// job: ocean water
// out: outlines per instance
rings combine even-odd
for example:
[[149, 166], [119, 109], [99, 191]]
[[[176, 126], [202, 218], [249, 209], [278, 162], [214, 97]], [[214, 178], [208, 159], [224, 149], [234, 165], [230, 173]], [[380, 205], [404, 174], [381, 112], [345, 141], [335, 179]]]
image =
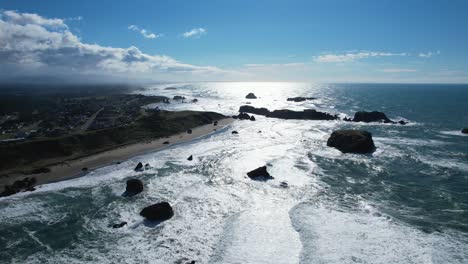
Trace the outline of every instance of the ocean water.
[[[351, 117], [358, 109], [383, 111], [392, 119], [407, 119], [408, 125], [350, 123], [339, 121], [282, 120], [256, 116], [257, 121], [236, 121], [226, 128], [188, 143], [171, 146], [164, 150], [133, 158], [118, 165], [107, 166], [76, 179], [40, 186], [37, 191], [0, 199], [0, 263], [185, 263], [193, 260], [200, 263], [468, 263], [468, 136], [461, 134], [460, 129], [468, 126], [468, 85], [343, 84], [273, 83], [177, 83], [152, 85], [136, 92], [148, 95], [180, 95], [199, 99], [198, 103], [174, 103], [158, 107], [171, 110], [206, 110], [231, 115], [248, 101], [254, 106], [272, 109], [316, 109]], [[377, 149], [372, 155], [343, 154], [335, 149], [326, 147], [326, 141], [333, 130], [342, 128], [365, 129], [372, 133]], [[143, 207], [161, 201], [169, 201], [173, 206], [176, 215], [170, 220], [157, 224], [145, 222], [138, 214]], [[130, 198], [122, 197], [126, 180], [135, 177], [145, 182], [145, 192]], [[246, 172], [266, 164], [274, 180], [259, 182], [247, 179]], [[319, 99], [299, 103], [287, 102], [286, 98], [294, 96], [313, 96]], [[133, 172], [133, 168], [138, 161], [151, 164], [153, 169], [140, 173]], [[127, 220], [128, 225], [120, 229], [108, 228], [109, 224]], [[246, 100], [244, 95], [253, 91], [259, 98], [255, 100]], [[289, 188], [280, 188], [281, 181], [287, 181]], [[178, 90], [163, 90], [169, 86], [175, 86]], [[192, 162], [186, 160], [189, 155], [195, 156]], [[237, 130], [240, 135], [232, 135], [231, 130]]]

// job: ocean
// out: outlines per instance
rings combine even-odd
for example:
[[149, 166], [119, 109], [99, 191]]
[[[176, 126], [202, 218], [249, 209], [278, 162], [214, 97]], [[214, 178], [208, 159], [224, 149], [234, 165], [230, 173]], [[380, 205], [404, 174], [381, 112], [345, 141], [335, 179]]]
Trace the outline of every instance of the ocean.
[[[197, 97], [198, 103], [184, 102], [150, 106], [170, 110], [195, 110], [214, 111], [229, 115], [236, 114], [240, 106], [250, 102], [252, 106], [273, 109], [313, 109], [352, 117], [356, 111], [383, 111], [390, 119], [410, 121], [407, 125], [334, 121], [283, 120], [255, 115], [256, 121], [236, 121], [227, 127], [187, 143], [177, 144], [160, 151], [136, 157], [118, 164], [91, 171], [84, 177], [40, 186], [35, 192], [18, 194], [0, 199], [0, 263], [187, 263], [194, 260], [198, 263], [414, 263], [468, 263], [468, 136], [460, 132], [463, 127], [468, 127], [468, 85], [416, 84], [342, 84], [213, 82], [209, 83], [181, 83], [149, 85], [135, 92], [147, 95], [184, 96], [189, 100]], [[343, 128], [362, 129], [371, 132], [377, 149], [370, 155], [344, 154], [325, 145], [332, 131]], [[144, 206], [167, 200], [175, 209], [175, 217], [159, 224], [145, 222], [138, 214]], [[122, 197], [126, 180], [136, 177], [145, 183], [145, 192], [132, 197]], [[253, 181], [246, 176], [246, 172], [265, 165], [274, 179], [267, 181]], [[132, 171], [138, 161], [151, 164], [152, 168], [144, 172]], [[297, 96], [317, 97], [317, 99], [298, 103], [285, 100]], [[129, 224], [119, 229], [109, 228], [109, 224], [125, 221]], [[251, 91], [259, 98], [251, 101], [244, 98]], [[287, 189], [279, 186], [284, 180], [288, 183]], [[164, 90], [171, 85], [177, 90]], [[194, 161], [186, 161], [191, 154]], [[239, 135], [230, 134], [235, 129]]]

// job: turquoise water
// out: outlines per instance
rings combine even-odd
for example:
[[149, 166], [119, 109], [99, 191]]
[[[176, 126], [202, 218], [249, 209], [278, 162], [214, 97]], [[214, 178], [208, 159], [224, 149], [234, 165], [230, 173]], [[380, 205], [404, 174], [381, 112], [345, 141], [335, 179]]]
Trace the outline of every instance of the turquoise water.
[[[268, 83], [179, 83], [148, 86], [138, 93], [198, 98], [198, 103], [175, 103], [159, 106], [171, 110], [191, 109], [215, 111], [231, 115], [247, 102], [244, 95], [253, 91], [260, 99], [250, 101], [253, 106], [274, 109], [300, 109], [311, 108], [345, 116], [360, 110], [384, 111], [391, 119], [407, 119], [408, 125], [350, 123], [337, 121], [279, 120], [256, 116], [257, 121], [237, 121], [226, 128], [192, 142], [134, 158], [128, 161], [96, 170], [81, 178], [42, 186], [35, 193], [24, 193], [0, 200], [0, 263], [184, 263], [195, 259], [199, 263], [468, 263], [468, 137], [460, 133], [461, 127], [468, 127], [468, 85], [342, 84]], [[372, 155], [343, 154], [325, 145], [331, 131], [341, 128], [365, 129], [372, 133], [377, 149]], [[157, 225], [145, 223], [138, 214], [142, 207], [160, 201], [170, 201], [176, 213], [172, 219]], [[145, 183], [145, 192], [131, 198], [122, 197], [125, 181], [135, 176]], [[246, 177], [245, 172], [266, 164], [274, 180], [256, 183]], [[300, 103], [287, 102], [286, 98], [293, 96], [313, 96], [319, 99]], [[132, 169], [138, 161], [153, 165], [153, 169], [137, 174]], [[128, 225], [120, 229], [110, 229], [108, 224], [127, 220]], [[288, 181], [289, 188], [279, 188], [282, 181]], [[177, 86], [178, 90], [163, 90], [168, 86]], [[185, 159], [190, 155], [195, 156], [192, 163]], [[240, 135], [232, 135], [231, 130], [237, 130]]]

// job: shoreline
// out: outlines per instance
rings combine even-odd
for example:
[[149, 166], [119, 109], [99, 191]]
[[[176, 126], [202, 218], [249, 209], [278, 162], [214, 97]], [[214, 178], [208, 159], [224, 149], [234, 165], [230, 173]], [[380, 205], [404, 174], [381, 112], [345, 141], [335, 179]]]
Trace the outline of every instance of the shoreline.
[[[3, 192], [5, 186], [11, 184], [15, 181], [33, 177], [37, 180], [36, 186], [44, 184], [68, 180], [80, 177], [85, 175], [91, 171], [103, 167], [125, 161], [133, 157], [159, 151], [176, 144], [185, 143], [210, 134], [219, 129], [225, 128], [235, 120], [231, 118], [225, 118], [218, 121], [218, 125], [214, 127], [213, 123], [200, 126], [193, 128], [191, 134], [184, 132], [172, 135], [168, 137], [160, 138], [139, 143], [132, 143], [101, 152], [73, 159], [67, 160], [57, 164], [51, 164], [43, 166], [50, 169], [51, 172], [35, 174], [15, 173], [11, 174], [7, 177], [0, 178], [0, 192]], [[170, 144], [164, 144], [167, 140]], [[87, 167], [87, 171], [82, 169]]]

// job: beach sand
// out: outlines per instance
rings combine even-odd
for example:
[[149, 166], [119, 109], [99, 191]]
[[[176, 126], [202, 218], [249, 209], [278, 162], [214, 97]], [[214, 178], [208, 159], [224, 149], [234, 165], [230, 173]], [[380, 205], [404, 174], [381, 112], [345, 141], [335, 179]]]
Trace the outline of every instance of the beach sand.
[[[0, 192], [3, 191], [5, 185], [11, 184], [17, 180], [21, 180], [27, 177], [35, 177], [37, 181], [37, 185], [65, 180], [82, 176], [91, 170], [124, 161], [132, 157], [161, 150], [175, 144], [186, 142], [207, 135], [225, 127], [235, 120], [231, 118], [226, 118], [218, 121], [218, 125], [209, 124], [193, 128], [191, 134], [184, 132], [171, 136], [134, 144], [130, 144], [122, 146], [109, 150], [83, 157], [66, 161], [61, 163], [47, 166], [51, 171], [47, 173], [35, 174], [28, 174], [18, 173], [9, 175], [0, 179]], [[170, 144], [164, 144], [167, 140]], [[88, 168], [84, 172], [83, 168]]]

